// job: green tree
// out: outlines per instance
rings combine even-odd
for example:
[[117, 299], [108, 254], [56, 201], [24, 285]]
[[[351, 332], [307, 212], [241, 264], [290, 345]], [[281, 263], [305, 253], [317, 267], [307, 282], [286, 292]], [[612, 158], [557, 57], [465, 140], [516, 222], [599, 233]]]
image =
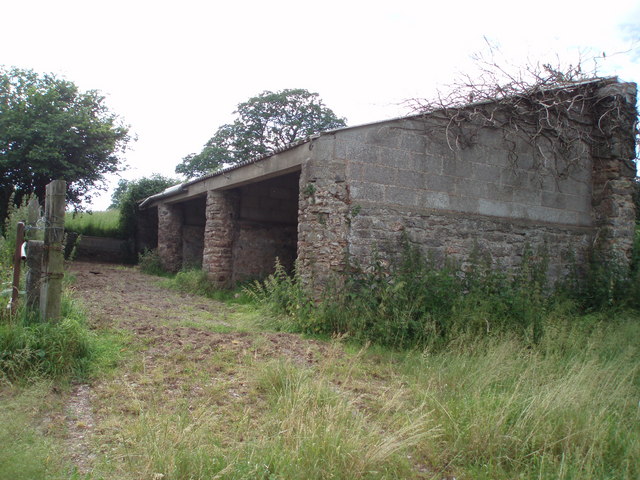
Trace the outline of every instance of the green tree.
[[[112, 194], [111, 199], [111, 203], [108, 209], [120, 209], [122, 202], [130, 187], [135, 181], [131, 180], [124, 179], [120, 179], [116, 188]], [[152, 177], [156, 175], [158, 174], [153, 174]]]
[[153, 174], [149, 177], [145, 177], [135, 180], [127, 180], [121, 179], [117, 187], [112, 196], [112, 203], [111, 207], [120, 208], [119, 229], [126, 238], [134, 238], [136, 233], [138, 209], [139, 202], [147, 197], [161, 192], [169, 187], [181, 183], [177, 180], [157, 174]]
[[105, 98], [94, 90], [80, 91], [74, 83], [48, 74], [40, 75], [31, 70], [9, 69], [0, 66], [0, 214], [4, 217], [9, 196], [15, 190], [16, 203], [25, 195], [35, 193], [42, 201], [47, 183], [55, 179], [65, 179], [68, 185], [67, 196], [70, 203], [77, 206], [80, 202], [91, 200], [90, 191], [104, 185], [104, 175], [121, 170], [121, 158], [130, 140], [128, 129], [115, 114], [111, 113], [104, 103]]
[[175, 172], [193, 178], [216, 170], [227, 164], [233, 164], [271, 153], [296, 141], [318, 133], [322, 131], [346, 126], [345, 119], [336, 116], [332, 110], [325, 106], [317, 93], [311, 93], [304, 89], [287, 89], [277, 92], [266, 91], [244, 103], [240, 103], [234, 113], [238, 115], [233, 123], [221, 126], [200, 153], [187, 155], [176, 168]]

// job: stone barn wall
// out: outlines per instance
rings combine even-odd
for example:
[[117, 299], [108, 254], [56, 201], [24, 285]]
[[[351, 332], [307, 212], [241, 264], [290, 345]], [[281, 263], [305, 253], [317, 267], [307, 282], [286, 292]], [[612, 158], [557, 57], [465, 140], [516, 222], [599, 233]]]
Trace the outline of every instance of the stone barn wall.
[[[523, 140], [506, 145], [502, 131], [495, 128], [469, 126], [470, 145], [452, 148], [430, 118], [415, 117], [337, 131], [314, 140], [312, 149], [314, 154], [303, 170], [300, 187], [299, 259], [303, 276], [308, 283], [319, 288], [336, 272], [343, 271], [347, 261], [369, 266], [374, 254], [391, 259], [399, 254], [403, 237], [440, 261], [446, 257], [464, 262], [475, 248], [489, 254], [495, 264], [508, 268], [518, 265], [526, 246], [536, 250], [544, 248], [549, 256], [551, 280], [562, 277], [571, 261], [583, 262], [587, 252], [599, 238], [606, 238], [606, 251], [622, 259], [629, 259], [633, 234], [634, 207], [631, 196], [632, 181], [635, 175], [634, 159], [635, 85], [615, 84], [604, 89], [601, 110], [612, 97], [622, 98], [629, 115], [625, 128], [598, 128], [593, 143], [584, 142], [574, 146], [580, 159], [578, 163], [542, 169], [534, 154], [536, 146]], [[588, 118], [579, 118], [587, 131], [593, 129], [599, 117], [597, 108]]]
[[291, 271], [296, 258], [296, 226], [272, 226], [251, 222], [240, 222], [233, 253], [233, 271], [232, 282], [236, 282], [254, 279], [261, 279], [274, 271], [275, 259], [277, 258], [287, 271]]

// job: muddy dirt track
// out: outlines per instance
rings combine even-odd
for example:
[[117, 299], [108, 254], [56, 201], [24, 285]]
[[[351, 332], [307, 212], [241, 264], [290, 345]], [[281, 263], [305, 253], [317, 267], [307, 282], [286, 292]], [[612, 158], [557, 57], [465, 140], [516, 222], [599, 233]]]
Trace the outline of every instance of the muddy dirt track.
[[191, 408], [204, 408], [214, 401], [219, 409], [255, 409], [254, 401], [249, 394], [248, 375], [251, 365], [274, 359], [286, 359], [302, 365], [314, 365], [331, 348], [329, 344], [285, 333], [261, 331], [236, 307], [202, 297], [177, 292], [161, 285], [162, 279], [141, 273], [135, 268], [116, 265], [84, 262], [73, 262], [68, 271], [76, 278], [72, 288], [88, 314], [89, 325], [93, 328], [119, 332], [126, 337], [123, 358], [114, 378], [98, 378], [90, 383], [75, 386], [66, 405], [65, 423], [67, 432], [66, 449], [80, 473], [91, 472], [97, 458], [118, 447], [122, 426], [147, 409], [173, 410], [175, 405], [186, 403]]
[[251, 348], [255, 336], [259, 335], [267, 340], [256, 354], [271, 356], [283, 355], [301, 362], [313, 362], [313, 351], [326, 347], [323, 343], [300, 339], [298, 336], [284, 333], [273, 333], [237, 331], [236, 314], [234, 308], [217, 301], [171, 290], [161, 286], [160, 278], [140, 273], [137, 269], [115, 265], [84, 262], [74, 262], [69, 270], [76, 278], [74, 288], [89, 314], [91, 325], [95, 327], [110, 327], [123, 328], [145, 339], [149, 347], [148, 355], [163, 355], [173, 348], [188, 345], [200, 355], [207, 355], [222, 344], [231, 345], [236, 349]]

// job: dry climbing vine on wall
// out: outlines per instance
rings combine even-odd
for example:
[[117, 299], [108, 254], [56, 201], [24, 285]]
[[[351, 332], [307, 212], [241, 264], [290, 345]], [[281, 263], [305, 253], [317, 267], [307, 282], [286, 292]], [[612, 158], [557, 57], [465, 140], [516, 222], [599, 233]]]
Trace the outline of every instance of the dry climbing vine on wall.
[[628, 110], [622, 107], [626, 100], [619, 95], [603, 97], [599, 92], [602, 87], [617, 80], [596, 77], [595, 72], [584, 73], [580, 64], [562, 69], [548, 64], [520, 69], [514, 74], [492, 61], [478, 60], [480, 73], [474, 76], [466, 75], [452, 85], [446, 95], [440, 94], [434, 99], [413, 99], [406, 102], [412, 110], [423, 115], [427, 135], [444, 138], [450, 150], [465, 149], [475, 144], [482, 128], [498, 129], [512, 168], [518, 168], [520, 145], [527, 144], [528, 168], [538, 172], [540, 177], [550, 175], [559, 179], [568, 177], [575, 169], [580, 168], [596, 144], [611, 137], [616, 129], [635, 125], [635, 117], [630, 118]]

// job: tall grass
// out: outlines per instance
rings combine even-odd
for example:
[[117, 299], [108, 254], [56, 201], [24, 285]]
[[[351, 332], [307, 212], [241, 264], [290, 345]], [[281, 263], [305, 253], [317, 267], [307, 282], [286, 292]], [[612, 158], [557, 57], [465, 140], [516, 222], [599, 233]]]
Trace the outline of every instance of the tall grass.
[[432, 407], [443, 430], [441, 451], [437, 455], [439, 464], [453, 464], [473, 478], [615, 479], [631, 479], [640, 477], [640, 436], [637, 429], [640, 416], [638, 405], [640, 370], [640, 347], [634, 339], [640, 335], [639, 318], [635, 316], [612, 322], [601, 318], [584, 320], [576, 326], [577, 319], [559, 321], [553, 324], [536, 349], [528, 349], [516, 338], [488, 339], [470, 339], [452, 347], [451, 351], [412, 360], [404, 365], [418, 381], [412, 387], [415, 401], [423, 401]]
[[[421, 404], [407, 408], [405, 415], [396, 417], [387, 415], [394, 409], [395, 397], [389, 398], [380, 410], [388, 414], [374, 416], [358, 408], [357, 404], [339, 392], [327, 379], [289, 363], [277, 362], [266, 367], [258, 378], [258, 384], [273, 406], [274, 414], [267, 420], [267, 434], [271, 439], [254, 447], [252, 455], [260, 458], [267, 470], [277, 478], [305, 479], [310, 478], [339, 478], [346, 479], [369, 478], [408, 478], [411, 474], [411, 464], [406, 456], [417, 444], [433, 442], [439, 436], [439, 430], [429, 411], [424, 409]], [[393, 425], [380, 423], [385, 420], [390, 421]]]
[[165, 277], [162, 283], [163, 286], [185, 293], [200, 295], [211, 299], [238, 304], [251, 302], [245, 293], [242, 284], [234, 289], [221, 289], [217, 287], [211, 282], [206, 273], [200, 269], [187, 269], [179, 271], [175, 274], [171, 274], [162, 269], [159, 259], [155, 252], [147, 252], [140, 256], [139, 267], [145, 273]]
[[230, 398], [225, 385], [215, 400], [192, 401], [186, 397], [172, 410], [165, 407], [167, 400], [163, 395], [141, 405], [139, 414], [118, 427], [121, 437], [115, 456], [123, 461], [117, 478], [220, 479], [380, 479], [413, 478], [527, 479], [634, 480], [640, 476], [639, 396], [640, 392], [640, 317], [635, 314], [609, 319], [597, 314], [584, 317], [556, 317], [548, 326], [547, 334], [532, 349], [518, 336], [460, 338], [441, 351], [396, 351], [377, 346], [361, 347], [355, 352], [346, 351], [336, 342], [315, 366], [306, 366], [291, 360], [274, 359], [244, 364], [248, 401]]
[[83, 377], [87, 375], [94, 355], [95, 335], [91, 334], [86, 325], [84, 313], [69, 296], [65, 295], [62, 303], [61, 320], [57, 322], [40, 322], [36, 315], [23, 311], [11, 321], [0, 324], [0, 381], [32, 380], [37, 378], [46, 377], [58, 379], [73, 377]]
[[[41, 322], [36, 312], [30, 312], [22, 304], [15, 315], [3, 310], [0, 316], [0, 397], [2, 405], [0, 414], [0, 480], [65, 479], [82, 478], [66, 460], [61, 447], [46, 431], [48, 425], [56, 423], [54, 418], [61, 418], [57, 411], [56, 396], [51, 394], [53, 387], [66, 386], [70, 380], [85, 379], [103, 368], [110, 368], [117, 358], [119, 347], [118, 341], [112, 336], [99, 337], [90, 331], [86, 324], [85, 314], [74, 298], [66, 291], [62, 300], [61, 319], [56, 322]], [[27, 220], [25, 204], [15, 208], [11, 207], [3, 236], [0, 236], [0, 275], [3, 280], [12, 276], [12, 260], [17, 222]], [[50, 418], [50, 423], [41, 421], [44, 415]]]
[[[404, 408], [422, 404], [442, 430], [437, 441], [418, 442], [412, 454], [425, 459], [435, 479], [449, 475], [478, 479], [640, 479], [640, 342], [640, 315], [630, 308], [637, 307], [637, 263], [624, 270], [613, 264], [593, 264], [585, 276], [555, 292], [546, 283], [544, 254], [525, 253], [521, 268], [509, 274], [491, 269], [488, 263], [476, 258], [464, 272], [453, 264], [438, 268], [410, 248], [401, 263], [388, 271], [375, 264], [368, 270], [358, 272], [342, 286], [315, 303], [307, 294], [298, 278], [286, 276], [280, 268], [266, 280], [249, 287], [249, 296], [278, 316], [270, 324], [286, 330], [339, 335], [377, 345], [378, 361], [390, 377], [400, 379]], [[368, 367], [380, 375], [378, 367]]]
[[67, 212], [65, 215], [65, 231], [72, 232], [82, 235], [119, 238], [123, 238], [122, 232], [119, 226], [119, 210], [111, 209], [111, 210], [91, 212]]
[[341, 394], [326, 378], [304, 368], [285, 361], [273, 361], [259, 366], [252, 381], [252, 389], [262, 398], [260, 420], [256, 424], [246, 415], [250, 412], [241, 413], [230, 431], [221, 431], [221, 415], [229, 415], [224, 410], [216, 413], [209, 410], [185, 409], [170, 417], [154, 409], [145, 411], [125, 434], [128, 441], [125, 448], [126, 470], [143, 478], [151, 478], [155, 475], [173, 479], [195, 480], [212, 478], [231, 479], [374, 479], [409, 478], [413, 472], [407, 454], [421, 442], [433, 441], [440, 434], [429, 412], [418, 411], [420, 406], [412, 406], [404, 414], [396, 416], [391, 405], [396, 399], [389, 399], [389, 412], [379, 418], [360, 409], [356, 402]]

